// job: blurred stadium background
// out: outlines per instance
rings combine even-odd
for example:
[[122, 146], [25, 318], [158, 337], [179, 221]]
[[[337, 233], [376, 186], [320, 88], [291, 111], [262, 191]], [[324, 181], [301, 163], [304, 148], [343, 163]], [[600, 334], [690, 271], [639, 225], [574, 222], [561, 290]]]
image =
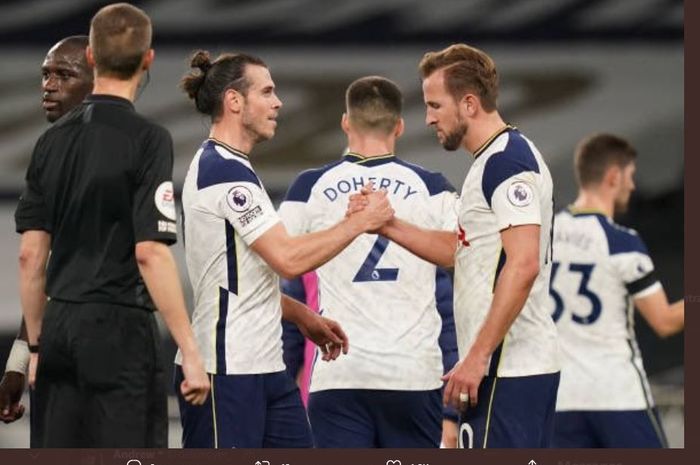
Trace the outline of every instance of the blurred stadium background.
[[[416, 66], [422, 54], [460, 40], [478, 46], [493, 56], [501, 74], [500, 113], [536, 142], [553, 172], [558, 209], [574, 199], [575, 187], [572, 171], [572, 149], [581, 137], [594, 131], [609, 131], [628, 137], [638, 149], [637, 190], [629, 212], [619, 221], [641, 231], [671, 300], [683, 297], [683, 66], [683, 1], [677, 0], [400, 0], [331, 2], [322, 0], [153, 0], [133, 2], [148, 11], [154, 22], [156, 58], [149, 85], [136, 104], [137, 109], [169, 128], [175, 141], [175, 184], [180, 187], [191, 157], [208, 133], [208, 123], [177, 88], [179, 77], [186, 71], [188, 54], [202, 47], [214, 52], [244, 51], [260, 55], [268, 63], [284, 104], [275, 139], [259, 146], [251, 158], [272, 197], [278, 202], [297, 172], [335, 160], [344, 151], [344, 136], [339, 127], [345, 87], [354, 79], [367, 74], [381, 74], [398, 82], [405, 93], [406, 132], [396, 150], [403, 158], [443, 172], [459, 188], [471, 161], [463, 152], [444, 153], [424, 124], [424, 110]], [[90, 17], [107, 2], [83, 0], [7, 0], [0, 3], [0, 56], [4, 65], [0, 78], [0, 211], [0, 281], [0, 365], [4, 363], [19, 322], [20, 310], [16, 272], [18, 237], [14, 232], [13, 214], [33, 145], [46, 126], [40, 106], [40, 65], [49, 46], [67, 35], [88, 33]], [[684, 447], [683, 335], [660, 341], [642, 320], [637, 319], [637, 332], [671, 446]], [[28, 447], [28, 419], [0, 427], [0, 447]], [[176, 403], [171, 402], [171, 446], [180, 445]], [[180, 261], [183, 281], [187, 283], [181, 243], [173, 247]], [[165, 340], [166, 361], [172, 360], [173, 342]]]

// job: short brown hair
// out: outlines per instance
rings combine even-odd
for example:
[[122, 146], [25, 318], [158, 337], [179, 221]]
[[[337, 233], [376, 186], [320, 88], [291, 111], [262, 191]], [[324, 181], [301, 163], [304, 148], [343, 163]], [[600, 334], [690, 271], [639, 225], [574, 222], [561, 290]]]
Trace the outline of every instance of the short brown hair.
[[90, 31], [90, 45], [94, 58], [98, 75], [108, 76], [126, 80], [134, 76], [141, 66], [144, 55], [150, 48], [151, 44], [152, 29], [150, 19], [143, 10], [126, 3], [118, 3], [106, 6], [99, 10], [91, 20]]
[[445, 86], [455, 100], [460, 100], [467, 92], [473, 92], [480, 98], [482, 107], [489, 112], [496, 110], [496, 103], [498, 95], [498, 75], [494, 61], [483, 51], [465, 44], [454, 44], [438, 52], [426, 52], [418, 66], [423, 80], [439, 69], [445, 69]]
[[387, 134], [393, 131], [401, 117], [402, 105], [402, 94], [397, 84], [386, 78], [379, 76], [366, 76], [358, 79], [351, 83], [346, 92], [346, 107], [349, 119], [360, 129], [382, 132]]
[[609, 167], [616, 166], [623, 168], [636, 159], [636, 151], [628, 141], [615, 135], [602, 133], [603, 134], [594, 134], [583, 139], [578, 145], [575, 151], [574, 163], [576, 179], [580, 187], [590, 187], [600, 183]]

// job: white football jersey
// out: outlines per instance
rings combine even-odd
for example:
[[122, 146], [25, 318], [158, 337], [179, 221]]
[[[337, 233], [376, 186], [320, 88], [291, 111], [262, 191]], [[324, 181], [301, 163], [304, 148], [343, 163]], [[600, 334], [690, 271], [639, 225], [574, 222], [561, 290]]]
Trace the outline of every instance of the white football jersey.
[[[215, 374], [258, 374], [284, 370], [281, 336], [282, 335], [279, 278], [263, 259], [250, 248], [251, 244], [280, 220], [262, 184], [255, 173], [246, 155], [217, 141], [210, 139], [204, 142], [192, 161], [183, 186], [183, 209], [184, 235], [187, 266], [194, 293], [193, 329], [207, 372]], [[176, 363], [181, 363], [181, 355], [178, 351]]]
[[533, 224], [540, 225], [540, 272], [520, 313], [511, 326], [503, 341], [492, 355], [487, 372], [490, 376], [510, 377], [527, 376], [557, 372], [559, 368], [557, 331], [548, 311], [548, 290], [551, 262], [551, 231], [553, 215], [552, 180], [548, 169], [537, 148], [515, 128], [508, 126], [488, 140], [475, 154], [475, 159], [466, 177], [460, 198], [459, 217], [460, 239], [455, 258], [455, 301], [454, 310], [460, 357], [466, 356], [490, 310], [498, 275], [507, 260], [502, 245], [500, 231], [512, 226]]
[[[339, 322], [350, 339], [350, 352], [331, 363], [315, 362], [309, 390], [348, 389], [425, 390], [440, 388], [443, 370], [441, 351], [438, 344], [441, 322], [435, 299], [436, 267], [383, 237], [373, 234], [362, 234], [333, 259], [318, 269], [321, 314]], [[279, 212], [290, 234], [295, 235], [326, 229], [342, 220], [346, 212], [349, 196], [371, 180], [377, 188], [386, 189], [397, 216], [425, 228], [455, 230], [455, 196], [453, 189], [442, 175], [403, 161], [390, 154], [381, 157], [365, 158], [348, 153], [338, 162], [300, 174], [290, 188]]]
[[556, 216], [554, 234], [554, 259], [551, 282], [550, 313], [557, 324], [562, 352], [562, 370], [557, 402], [557, 411], [576, 410], [645, 410], [653, 404], [634, 330], [634, 307], [631, 299], [648, 295], [662, 287], [654, 275], [654, 266], [642, 241], [635, 231], [620, 226], [599, 212], [577, 212], [572, 209], [562, 211]]

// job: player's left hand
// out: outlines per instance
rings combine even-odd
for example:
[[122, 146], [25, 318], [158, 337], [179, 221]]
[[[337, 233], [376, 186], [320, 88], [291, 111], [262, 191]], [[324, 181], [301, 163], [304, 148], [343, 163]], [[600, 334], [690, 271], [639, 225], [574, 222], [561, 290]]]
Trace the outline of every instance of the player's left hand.
[[468, 394], [468, 405], [472, 407], [476, 407], [478, 400], [478, 388], [486, 372], [488, 357], [479, 356], [470, 352], [465, 358], [460, 361], [446, 374], [441, 379], [447, 382], [444, 390], [443, 403], [446, 405], [451, 405], [462, 412], [467, 407], [467, 403], [460, 401], [460, 394], [464, 393]]
[[347, 354], [349, 349], [349, 341], [347, 336], [341, 327], [336, 321], [314, 314], [313, 317], [308, 319], [304, 324], [299, 326], [301, 332], [306, 337], [318, 345], [323, 355], [322, 358], [325, 362], [337, 359], [341, 353]]

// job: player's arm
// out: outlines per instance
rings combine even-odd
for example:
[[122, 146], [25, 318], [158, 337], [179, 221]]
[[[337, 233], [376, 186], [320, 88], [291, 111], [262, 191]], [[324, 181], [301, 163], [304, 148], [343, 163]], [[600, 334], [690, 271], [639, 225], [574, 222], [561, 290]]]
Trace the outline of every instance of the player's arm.
[[290, 236], [281, 221], [271, 227], [251, 244], [252, 249], [265, 260], [272, 269], [284, 278], [290, 279], [321, 266], [339, 253], [346, 247], [361, 233], [377, 229], [393, 217], [393, 210], [386, 196], [386, 192], [378, 191], [369, 196], [368, 205], [361, 211], [342, 220], [334, 226], [325, 230], [298, 236]]
[[135, 166], [137, 183], [132, 204], [132, 214], [135, 242], [134, 252], [138, 268], [153, 302], [160, 313], [169, 331], [182, 354], [182, 369], [185, 378], [180, 387], [181, 393], [186, 401], [198, 406], [205, 402], [210, 388], [209, 382], [191, 327], [185, 304], [176, 263], [168, 245], [176, 241], [175, 225], [176, 215], [172, 181], [172, 171], [173, 155], [172, 140], [167, 130], [157, 126], [150, 126], [143, 141], [143, 157], [137, 161]]
[[507, 259], [496, 282], [491, 308], [468, 354], [445, 378], [449, 380], [445, 388], [444, 401], [458, 407], [461, 393], [468, 393], [470, 405], [475, 406], [478, 400], [477, 395], [478, 387], [486, 371], [489, 358], [504, 338], [513, 322], [522, 309], [539, 272], [540, 225], [531, 224], [511, 227], [501, 231], [501, 241]]
[[349, 347], [348, 338], [338, 323], [333, 320], [320, 316], [302, 303], [290, 297], [283, 294], [281, 301], [282, 312], [284, 319], [293, 323], [299, 328], [303, 335], [319, 346], [323, 354], [323, 361], [334, 360], [342, 353], [347, 354]]
[[[37, 230], [29, 230], [22, 233], [20, 242], [19, 265], [20, 297], [24, 320], [26, 325], [28, 344], [34, 346], [38, 346], [42, 323], [46, 302], [45, 286], [46, 278], [46, 266], [50, 250], [51, 238], [50, 234], [45, 231]], [[37, 354], [33, 353], [30, 358], [29, 377], [29, 384], [34, 386], [37, 358]]]
[[670, 305], [662, 285], [657, 279], [654, 265], [647, 248], [639, 234], [630, 234], [622, 236], [626, 241], [626, 245], [629, 250], [628, 253], [613, 255], [612, 263], [632, 298], [634, 304], [658, 336], [665, 337], [678, 333], [684, 328], [684, 301], [678, 301]]
[[457, 246], [458, 237], [456, 233], [451, 231], [444, 231], [428, 229], [417, 226], [398, 218], [394, 218], [378, 231], [379, 233], [423, 259], [439, 266], [450, 268], [454, 266], [454, 258]]
[[684, 329], [684, 301], [680, 300], [672, 304], [669, 303], [663, 287], [659, 287], [657, 290], [648, 295], [641, 297], [634, 298], [634, 304], [645, 319], [656, 333], [659, 337], [667, 337], [676, 334]]
[[183, 363], [182, 367], [186, 377], [182, 387], [185, 400], [196, 405], [204, 404], [210, 387], [189, 321], [175, 261], [169, 248], [166, 244], [156, 241], [141, 241], [136, 244], [135, 250], [136, 260], [140, 271], [153, 302], [160, 312], [164, 321], [183, 356]]
[[[456, 251], [458, 238], [456, 233], [452, 231], [438, 230], [423, 228], [395, 217], [380, 228], [377, 232], [403, 247], [423, 259], [439, 266], [450, 268], [454, 266], [454, 256]], [[367, 197], [372, 191], [371, 187], [364, 185], [359, 194], [350, 195], [346, 216], [351, 217], [364, 209], [368, 202]]]

